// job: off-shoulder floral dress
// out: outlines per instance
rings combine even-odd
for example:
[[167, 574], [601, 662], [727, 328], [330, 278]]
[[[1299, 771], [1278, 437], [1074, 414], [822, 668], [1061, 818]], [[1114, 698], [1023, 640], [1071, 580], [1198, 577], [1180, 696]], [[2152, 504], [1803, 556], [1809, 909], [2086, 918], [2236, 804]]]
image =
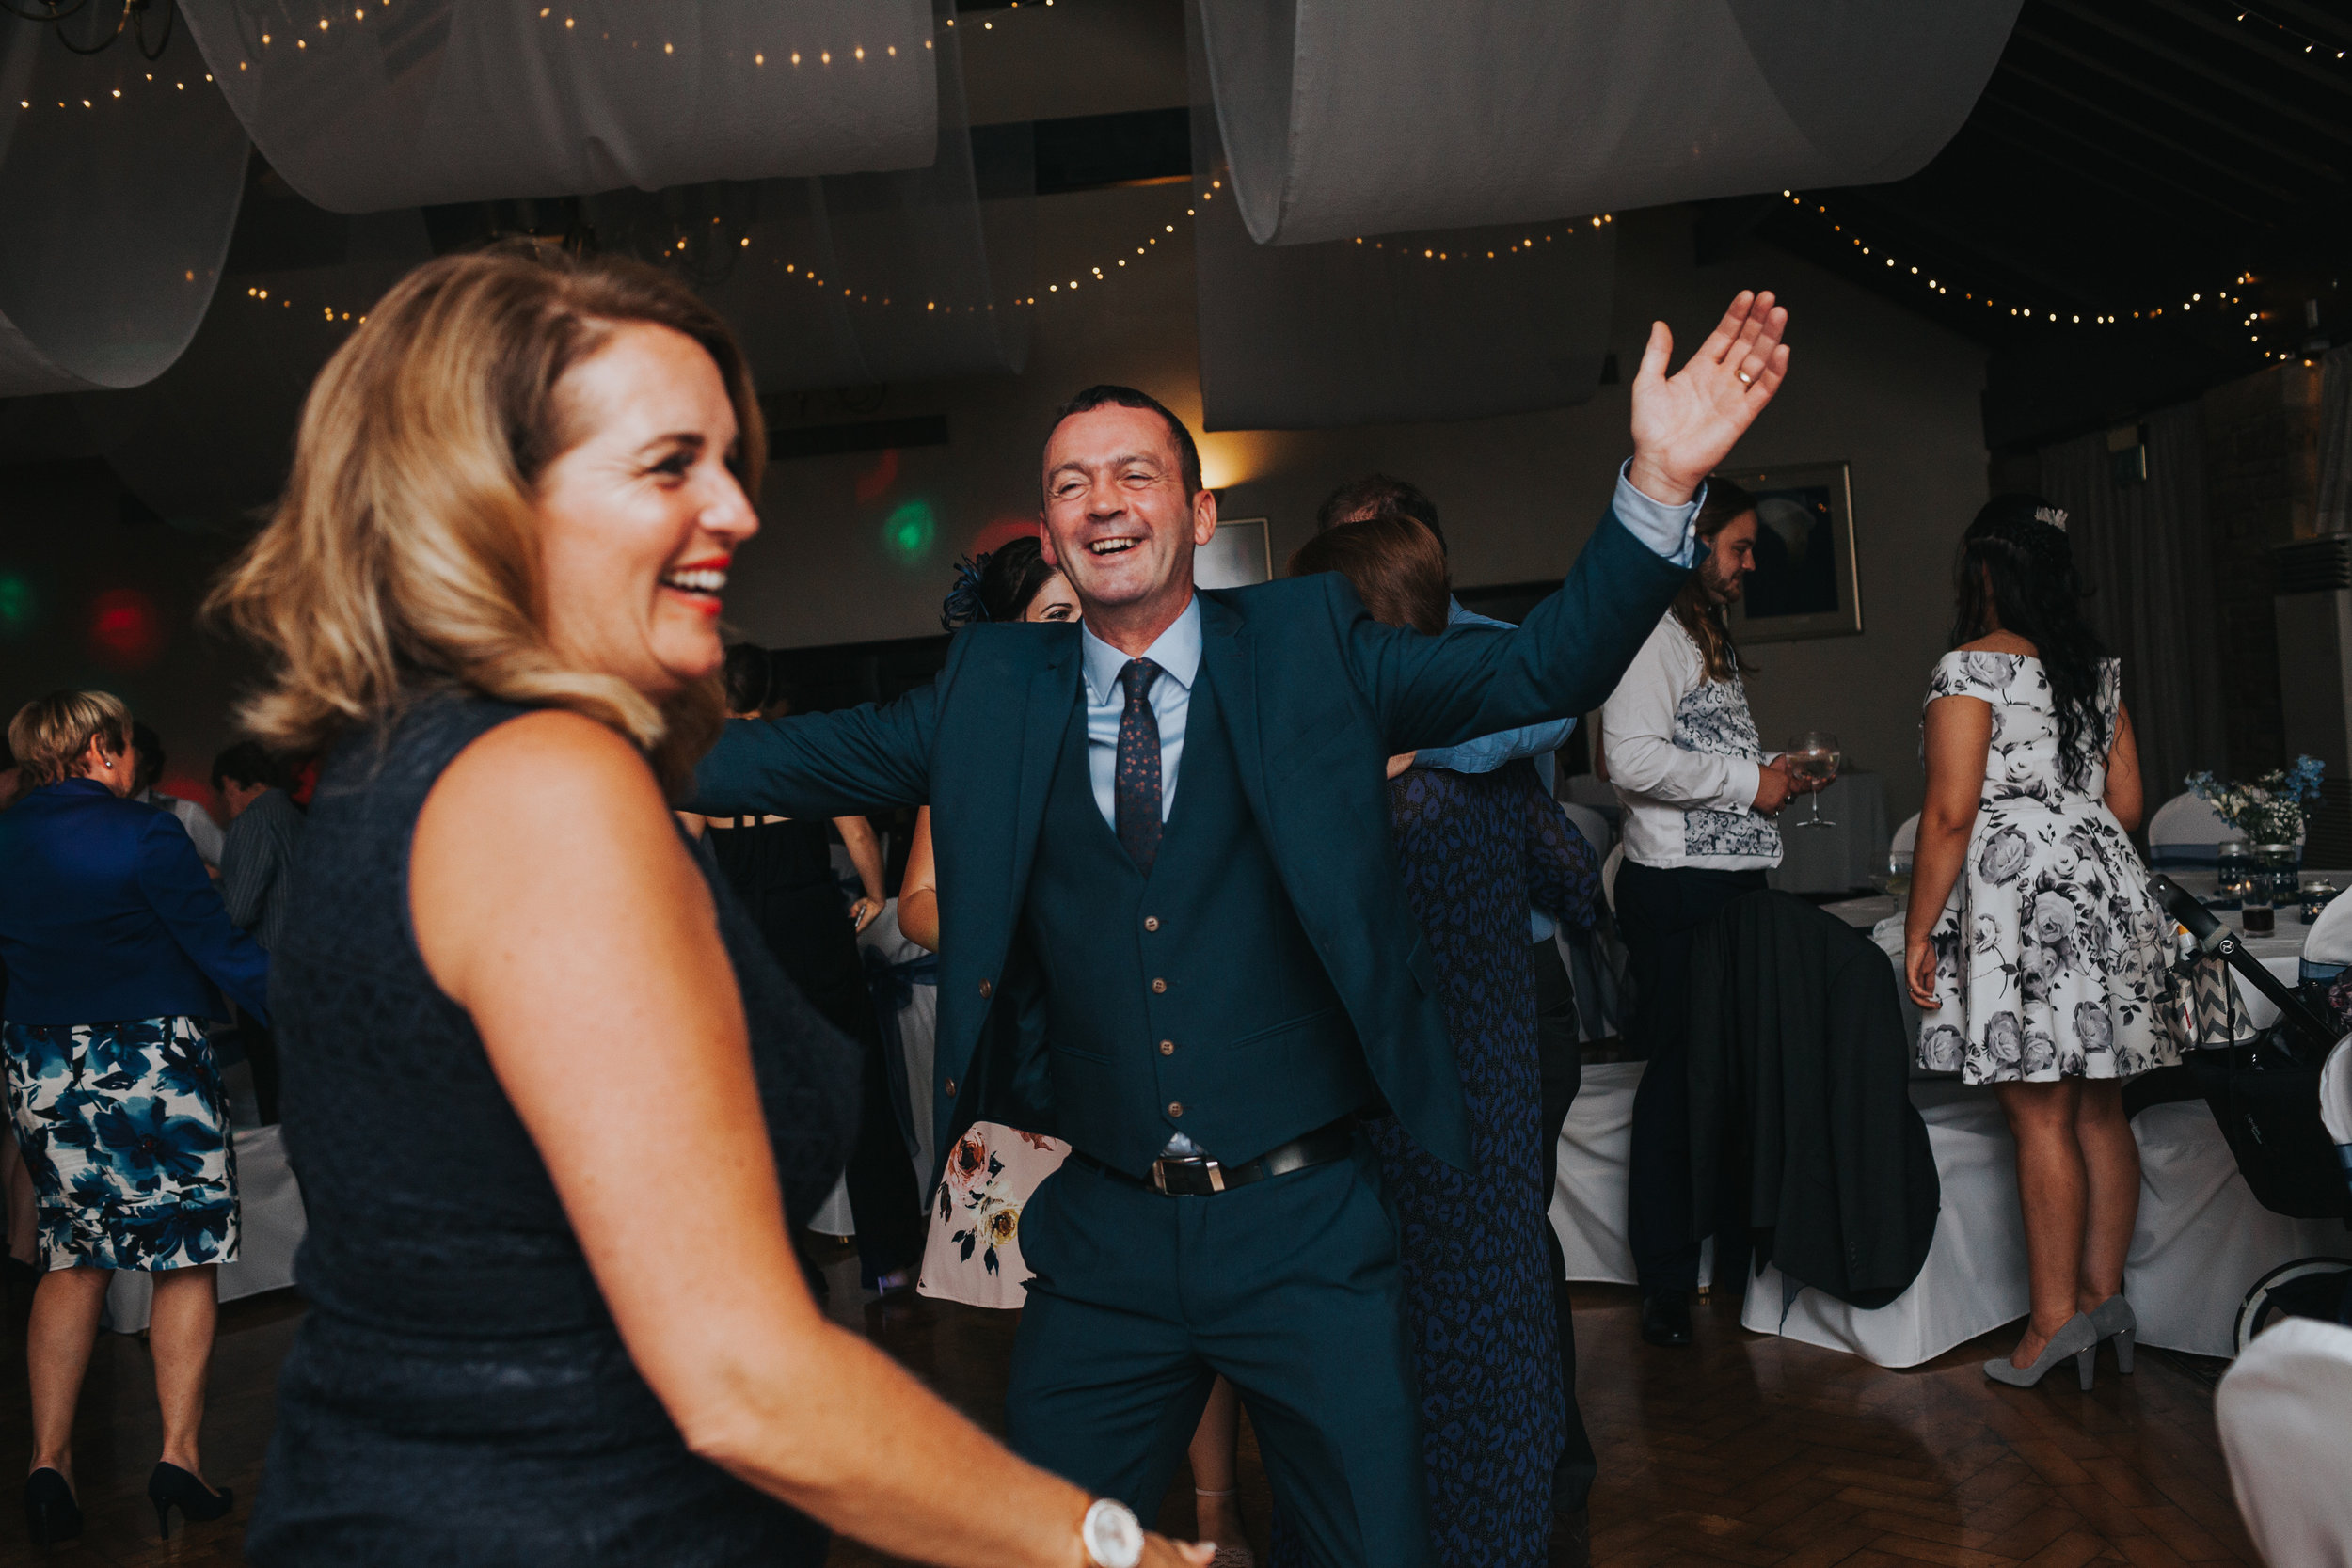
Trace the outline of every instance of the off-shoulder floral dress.
[[[1936, 665], [1926, 700], [1968, 696], [1990, 705], [1993, 723], [1985, 777], [1963, 870], [1932, 933], [1939, 1009], [1926, 1016], [1918, 1044], [1922, 1068], [1959, 1072], [1968, 1084], [2129, 1076], [2179, 1060], [2184, 1017], [2165, 939], [2171, 928], [2148, 892], [2148, 870], [2104, 800], [2105, 750], [2077, 787], [2066, 783], [2059, 763], [2057, 721], [2047, 676], [2038, 657], [2000, 653], [1953, 651]], [[2120, 708], [2120, 664], [2109, 658], [2102, 669], [2097, 705], [2110, 735]]]

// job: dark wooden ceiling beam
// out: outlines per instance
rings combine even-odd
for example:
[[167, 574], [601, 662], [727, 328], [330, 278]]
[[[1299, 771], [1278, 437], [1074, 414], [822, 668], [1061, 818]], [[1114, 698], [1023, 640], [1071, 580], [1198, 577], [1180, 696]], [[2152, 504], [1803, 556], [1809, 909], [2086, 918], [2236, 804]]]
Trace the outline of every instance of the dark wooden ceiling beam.
[[[2120, 183], [2107, 175], [2076, 163], [2050, 150], [2046, 145], [1973, 118], [1963, 126], [1960, 135], [1981, 135], [2030, 154], [2036, 161], [2047, 164], [2140, 208], [2154, 216], [2169, 219], [2177, 217], [2177, 200], [2161, 198]], [[2215, 211], [2226, 214], [2227, 210], [2218, 208]]]
[[2318, 65], [2302, 54], [2213, 17], [2180, 0], [2138, 0], [2139, 4], [2153, 6], [2212, 35], [2227, 39], [2239, 47], [2266, 57], [2314, 83], [2345, 96], [2352, 96], [2352, 83]]
[[[2291, 163], [2318, 177], [2341, 182], [2341, 172], [2295, 150], [2247, 129], [2243, 124], [2151, 85], [2145, 81], [2027, 25], [2020, 24], [2013, 35], [2122, 86], [2132, 92], [2203, 122], [2280, 161]], [[2352, 127], [2339, 132], [2339, 139], [2352, 141]]]
[[2345, 17], [2307, 3], [2303, 0], [2261, 0], [2261, 9], [2294, 19], [2300, 25], [2312, 29], [2315, 38], [2352, 50], [2352, 24], [2348, 24]]
[[2195, 199], [2211, 208], [2247, 223], [2265, 228], [2276, 227], [2273, 219], [2249, 212], [2197, 186], [2185, 182], [2172, 174], [2116, 152], [2112, 148], [2032, 110], [1988, 92], [1979, 102], [1980, 109], [1988, 104], [2090, 149], [2100, 157]]
[[2143, 123], [2129, 115], [2036, 72], [2004, 59], [1999, 71], [2114, 124], [2138, 139], [2161, 147], [2191, 162], [2205, 166], [2226, 180], [2253, 188], [2282, 203], [2292, 204], [2303, 198], [2303, 194], [2271, 183], [2241, 166], [2224, 162]]
[[[1948, 247], [1946, 254], [1959, 266], [1985, 263], [2060, 302], [2104, 313], [2107, 304], [2084, 293], [2079, 285], [2049, 270], [2043, 261], [2000, 243], [1987, 232], [1886, 198], [1889, 188], [1866, 188], [1841, 193], [1841, 205], [1863, 208], [1867, 220], [1891, 227], [1908, 227]], [[1981, 264], [1978, 265], [1977, 290], [1965, 292], [1984, 293]], [[2015, 145], [2015, 137], [1998, 136]], [[1939, 264], [1940, 274], [1953, 270]]]
[[2219, 86], [2265, 112], [2284, 118], [2318, 134], [2341, 139], [2345, 138], [2344, 126], [2283, 102], [2274, 90], [2250, 83], [2188, 53], [2151, 37], [2137, 28], [2107, 17], [2077, 0], [2042, 0], [2045, 4], [2137, 49]]

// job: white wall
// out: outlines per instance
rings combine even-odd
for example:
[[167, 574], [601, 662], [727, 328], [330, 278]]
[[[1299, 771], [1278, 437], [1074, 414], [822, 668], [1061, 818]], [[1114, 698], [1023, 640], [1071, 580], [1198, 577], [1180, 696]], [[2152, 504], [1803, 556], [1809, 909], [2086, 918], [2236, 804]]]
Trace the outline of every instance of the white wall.
[[[1802, 261], [1759, 246], [1729, 265], [1693, 265], [1688, 212], [1671, 208], [1620, 217], [1613, 350], [1629, 382], [1651, 318], [1666, 320], [1682, 353], [1693, 348], [1740, 285], [1774, 287], [1791, 309], [1791, 381], [1734, 458], [1740, 467], [1841, 458], [1851, 462], [1866, 632], [1860, 636], [1755, 647], [1751, 695], [1767, 745], [1808, 726], [1837, 732], [1854, 766], [1883, 772], [1896, 820], [1917, 808], [1916, 719], [1921, 693], [1950, 618], [1948, 574], [1953, 546], [1986, 492], [1980, 417], [1983, 352]], [[743, 636], [783, 647], [929, 634], [954, 559], [982, 537], [1035, 517], [1038, 451], [1055, 404], [1092, 381], [1123, 381], [1152, 391], [1197, 426], [1199, 405], [1193, 280], [1182, 184], [1046, 198], [1039, 203], [1040, 289], [1029, 367], [1023, 376], [889, 388], [864, 415], [946, 414], [951, 444], [899, 452], [895, 477], [874, 454], [777, 464], [762, 499], [769, 531], [741, 559], [729, 610]], [[1628, 388], [1618, 385], [1578, 408], [1482, 420], [1326, 432], [1219, 433], [1203, 438], [1205, 466], [1230, 516], [1268, 515], [1277, 564], [1311, 532], [1314, 505], [1335, 485], [1377, 467], [1408, 478], [1431, 493], [1445, 518], [1456, 583], [1490, 584], [1562, 576], [1605, 505], [1627, 444]], [[929, 542], [885, 537], [909, 528], [914, 500], [931, 509]], [[1113, 275], [1107, 286], [1090, 280], [1093, 264]], [[852, 416], [812, 409], [818, 422]], [[1077, 293], [1045, 291], [1077, 278]]]

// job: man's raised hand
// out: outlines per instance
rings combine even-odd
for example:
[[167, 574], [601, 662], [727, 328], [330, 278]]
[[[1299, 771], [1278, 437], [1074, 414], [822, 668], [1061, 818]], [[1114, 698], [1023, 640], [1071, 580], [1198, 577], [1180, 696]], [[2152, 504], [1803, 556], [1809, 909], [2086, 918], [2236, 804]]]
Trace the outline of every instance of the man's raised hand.
[[1670, 377], [1665, 372], [1672, 350], [1672, 335], [1663, 322], [1655, 322], [1632, 389], [1631, 431], [1635, 449], [1629, 476], [1636, 488], [1656, 501], [1677, 505], [1687, 502], [1710, 472], [1720, 465], [1777, 390], [1787, 373], [1790, 350], [1782, 341], [1788, 315], [1770, 293], [1740, 292], [1719, 325], [1681, 370]]

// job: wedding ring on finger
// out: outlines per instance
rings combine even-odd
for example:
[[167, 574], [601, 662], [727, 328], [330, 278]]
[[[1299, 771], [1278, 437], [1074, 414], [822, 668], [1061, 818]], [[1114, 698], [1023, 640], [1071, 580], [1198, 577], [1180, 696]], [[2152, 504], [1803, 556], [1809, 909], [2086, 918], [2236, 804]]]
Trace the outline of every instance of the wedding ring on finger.
[[1737, 373], [1737, 378], [1744, 385], [1752, 384], [1755, 378], [1749, 373], [1743, 371]]

